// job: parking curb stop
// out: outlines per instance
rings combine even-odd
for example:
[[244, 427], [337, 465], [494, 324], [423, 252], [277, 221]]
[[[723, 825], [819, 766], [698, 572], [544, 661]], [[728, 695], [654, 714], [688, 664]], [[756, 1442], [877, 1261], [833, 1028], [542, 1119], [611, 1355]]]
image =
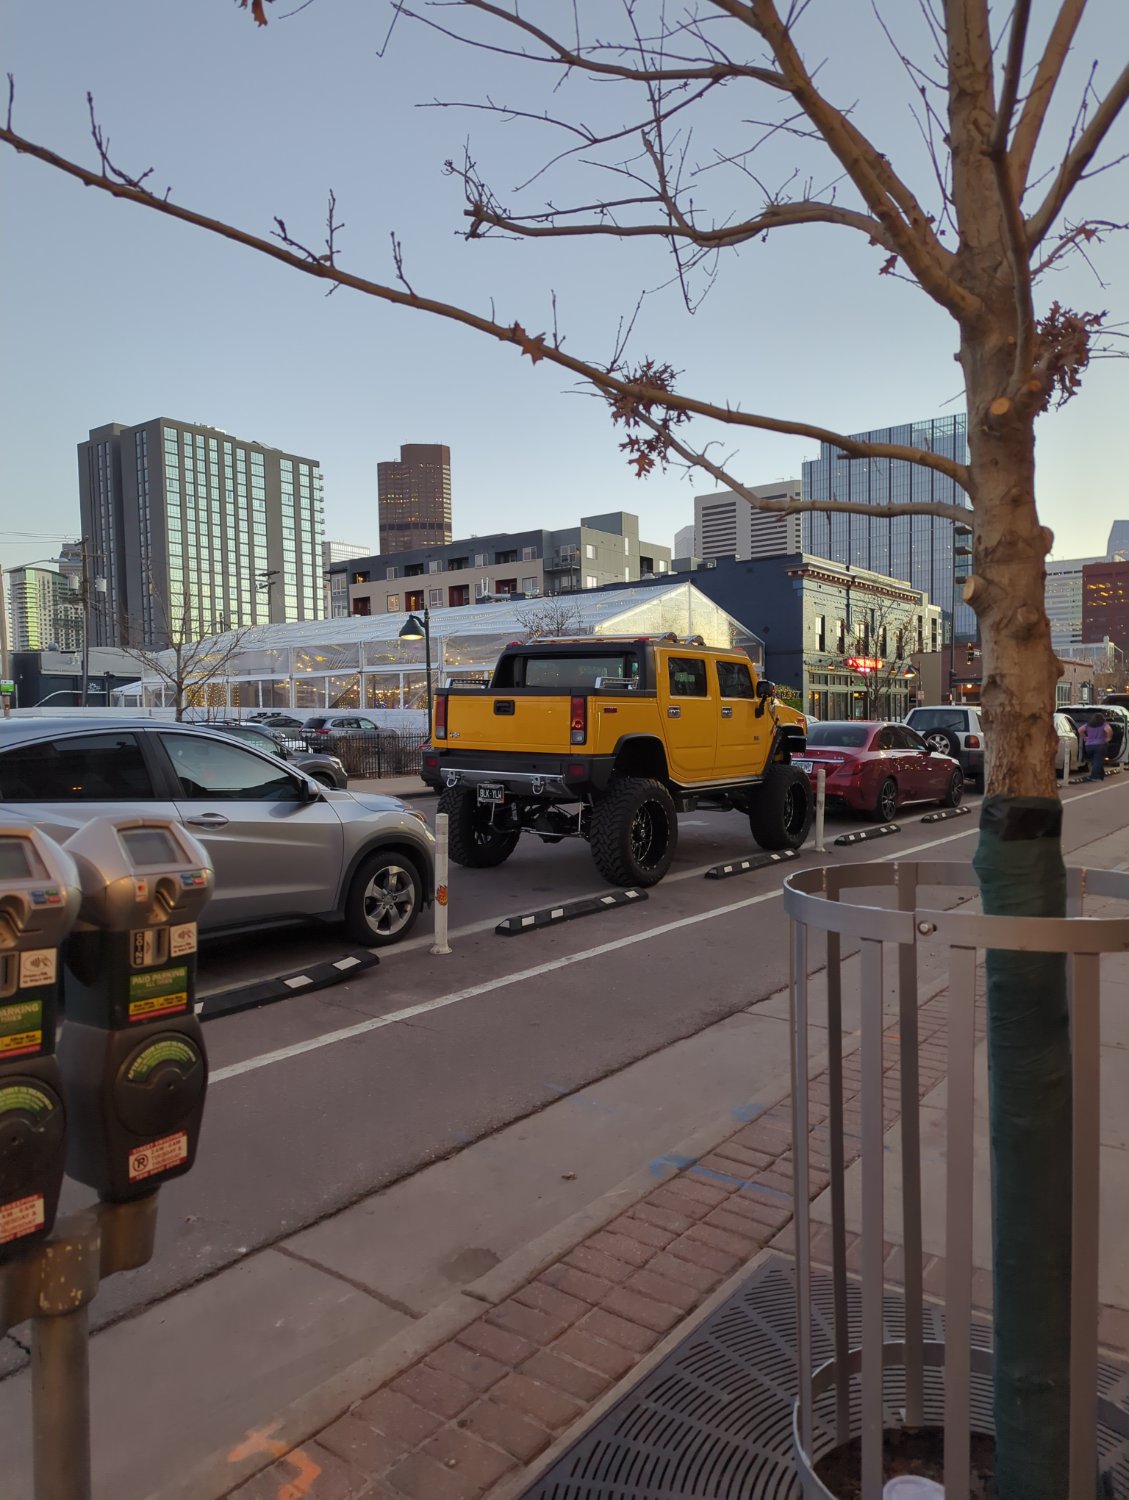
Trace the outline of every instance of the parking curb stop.
[[704, 872], [704, 879], [724, 879], [764, 868], [781, 862], [799, 857], [799, 851], [787, 849], [781, 851], [769, 852], [713, 866]]
[[901, 831], [901, 825], [894, 823], [890, 823], [870, 829], [840, 835], [834, 840], [834, 844], [838, 846], [855, 844], [894, 834]]
[[919, 820], [923, 824], [930, 824], [951, 819], [960, 816], [966, 816], [971, 814], [972, 809], [966, 805], [949, 808], [944, 808], [925, 815]]
[[554, 926], [567, 921], [638, 903], [648, 899], [648, 892], [640, 888], [629, 888], [608, 892], [597, 896], [560, 904], [553, 907], [505, 918], [494, 928], [496, 935], [513, 936]]

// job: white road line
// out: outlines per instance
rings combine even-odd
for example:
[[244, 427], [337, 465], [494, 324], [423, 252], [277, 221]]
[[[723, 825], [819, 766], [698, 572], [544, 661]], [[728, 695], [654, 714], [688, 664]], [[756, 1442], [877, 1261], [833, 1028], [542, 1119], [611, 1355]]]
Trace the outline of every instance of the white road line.
[[[508, 975], [498, 977], [419, 1004], [383, 1015], [217, 1069], [210, 1074], [212, 1084], [246, 1074], [337, 1043], [353, 1039], [394, 1024], [500, 990], [624, 948], [655, 939], [685, 928], [780, 898], [780, 887], [727, 905], [669, 922]], [[928, 842], [903, 853], [911, 853], [951, 842], [964, 834], [955, 834]]]

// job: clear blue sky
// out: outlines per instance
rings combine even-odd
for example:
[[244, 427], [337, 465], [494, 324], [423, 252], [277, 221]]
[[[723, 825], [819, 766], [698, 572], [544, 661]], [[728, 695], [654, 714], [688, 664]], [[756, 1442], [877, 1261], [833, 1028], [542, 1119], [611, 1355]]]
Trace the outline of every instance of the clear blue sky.
[[[627, 468], [602, 404], [568, 390], [567, 376], [454, 326], [340, 291], [328, 300], [317, 284], [245, 250], [100, 194], [2, 147], [2, 504], [0, 528], [47, 535], [77, 531], [76, 445], [93, 425], [165, 415], [215, 426], [319, 459], [325, 475], [327, 536], [376, 545], [376, 464], [406, 442], [447, 442], [452, 450], [455, 535], [524, 526], [573, 524], [580, 514], [622, 508], [639, 512], [645, 537], [665, 543], [692, 517], [692, 495], [716, 486], [672, 472], [639, 482]], [[546, 127], [418, 103], [485, 98], [623, 122], [633, 115], [623, 87], [579, 85], [550, 99], [546, 72], [463, 48], [404, 20], [379, 58], [391, 11], [372, 0], [319, 0], [284, 20], [298, 0], [279, 0], [264, 31], [230, 0], [157, 5], [151, 0], [8, 0], [2, 66], [16, 74], [16, 130], [93, 166], [84, 94], [91, 89], [114, 156], [183, 203], [268, 234], [276, 213], [307, 243], [319, 240], [329, 186], [338, 194], [342, 264], [378, 279], [392, 280], [389, 232], [399, 235], [415, 289], [521, 322], [534, 333], [550, 325], [553, 290], [569, 348], [583, 356], [609, 353], [618, 318], [671, 275], [670, 260], [655, 242], [464, 243], [461, 186], [441, 169], [466, 143], [508, 207], [623, 192], [617, 180], [567, 167], [522, 198], [513, 189], [562, 143]], [[647, 299], [633, 351], [672, 362], [691, 393], [850, 432], [960, 410], [955, 330], [918, 290], [877, 273], [882, 255], [849, 230], [791, 229], [722, 259], [715, 289], [692, 319], [672, 287]], [[1125, 435], [1129, 366], [1121, 360], [1093, 365], [1080, 398], [1039, 424], [1039, 505], [1061, 557], [1103, 552], [1111, 519], [1129, 514]], [[907, 106], [912, 93], [865, 0], [812, 0], [801, 37], [809, 63], [824, 56], [823, 82], [926, 198], [932, 174]], [[1128, 52], [1123, 0], [1093, 0], [1050, 138], [1060, 143], [1091, 59], [1101, 59], [1097, 85], [1108, 86]], [[1129, 319], [1129, 235], [1093, 251], [1105, 287], [1079, 262], [1052, 278], [1044, 296]], [[806, 440], [721, 432], [718, 453], [750, 484], [794, 474], [816, 448]], [[698, 116], [687, 159], [700, 163], [748, 138], [743, 120], [774, 118], [772, 100], [733, 89]], [[1073, 212], [1123, 218], [1129, 198], [1129, 162], [1088, 183]], [[821, 187], [833, 174], [804, 144], [781, 136], [760, 169], [774, 185], [797, 163]], [[748, 178], [716, 169], [702, 183], [720, 213], [757, 206]], [[53, 552], [53, 543], [0, 537], [0, 557], [8, 566]], [[907, 4], [887, 0], [883, 8], [920, 52]], [[609, 30], [612, 0], [590, 0], [580, 8]], [[1122, 119], [1106, 157], [1129, 150], [1129, 119]], [[1052, 6], [1036, 0], [1036, 23], [1045, 25]]]

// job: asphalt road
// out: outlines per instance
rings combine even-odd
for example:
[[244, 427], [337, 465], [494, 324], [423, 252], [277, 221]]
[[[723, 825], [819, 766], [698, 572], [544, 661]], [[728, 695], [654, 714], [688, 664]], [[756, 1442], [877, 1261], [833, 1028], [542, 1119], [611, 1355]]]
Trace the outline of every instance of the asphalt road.
[[[707, 865], [754, 852], [746, 823], [736, 814], [698, 814], [683, 818], [676, 865], [645, 903], [510, 939], [493, 934], [498, 919], [602, 889], [586, 845], [575, 841], [549, 847], [530, 837], [500, 869], [451, 872], [451, 955], [431, 956], [431, 916], [405, 944], [383, 953], [379, 967], [331, 989], [210, 1022], [205, 1028], [212, 1075], [200, 1154], [193, 1174], [163, 1189], [157, 1252], [150, 1266], [107, 1282], [91, 1310], [98, 1327], [189, 1284], [601, 1078], [768, 996], [787, 982], [787, 958], [778, 866], [720, 882], [702, 878]], [[213, 990], [336, 956], [349, 947], [336, 929], [305, 929], [208, 943], [201, 954], [201, 986]], [[834, 835], [865, 824], [829, 819], [827, 857], [809, 847], [790, 870], [811, 862], [872, 860], [929, 848], [940, 858], [969, 858], [975, 845], [976, 816], [922, 826], [923, 807], [906, 812], [900, 834], [847, 848], [831, 848]], [[1129, 815], [1128, 776], [1066, 792], [1066, 849], [1080, 848]], [[85, 1202], [87, 1191], [67, 1184], [63, 1209]]]

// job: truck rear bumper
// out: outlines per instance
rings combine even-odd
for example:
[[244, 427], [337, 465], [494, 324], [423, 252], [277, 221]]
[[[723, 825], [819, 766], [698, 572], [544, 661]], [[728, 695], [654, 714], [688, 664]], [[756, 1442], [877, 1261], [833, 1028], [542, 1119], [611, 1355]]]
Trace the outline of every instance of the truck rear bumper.
[[503, 758], [486, 752], [452, 752], [430, 747], [422, 753], [421, 776], [425, 783], [439, 791], [457, 787], [474, 788], [483, 783], [502, 784], [507, 796], [529, 798], [553, 802], [581, 800], [605, 788], [612, 774], [613, 756], [559, 757], [532, 755], [507, 755]]

